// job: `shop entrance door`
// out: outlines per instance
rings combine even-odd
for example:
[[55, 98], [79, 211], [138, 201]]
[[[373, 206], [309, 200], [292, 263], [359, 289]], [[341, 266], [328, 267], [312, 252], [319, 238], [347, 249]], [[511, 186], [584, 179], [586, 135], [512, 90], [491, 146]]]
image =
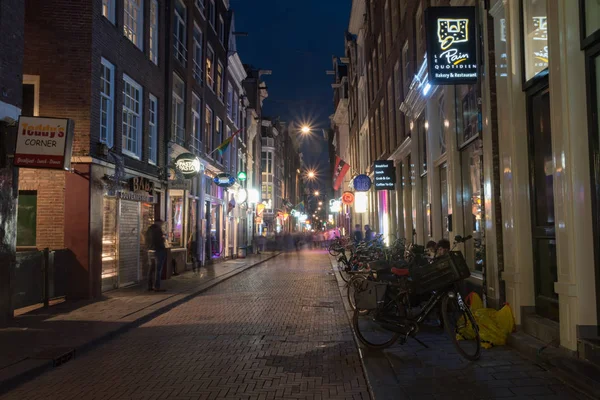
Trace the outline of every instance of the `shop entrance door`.
[[550, 97], [547, 79], [527, 92], [528, 102], [529, 140], [532, 221], [532, 239], [534, 259], [535, 297], [536, 314], [557, 321], [559, 320], [558, 295], [554, 292], [554, 283], [558, 280], [557, 271], [556, 243], [554, 210], [553, 177], [553, 157], [551, 139], [550, 108]]
[[118, 254], [117, 216], [118, 212], [117, 207], [118, 203], [116, 198], [104, 197], [103, 202], [103, 224], [102, 247], [102, 270], [101, 274], [102, 292], [116, 288], [118, 283]]
[[140, 280], [140, 271], [139, 267], [140, 261], [140, 203], [126, 200], [120, 200], [119, 228], [119, 286], [121, 287], [133, 284]]

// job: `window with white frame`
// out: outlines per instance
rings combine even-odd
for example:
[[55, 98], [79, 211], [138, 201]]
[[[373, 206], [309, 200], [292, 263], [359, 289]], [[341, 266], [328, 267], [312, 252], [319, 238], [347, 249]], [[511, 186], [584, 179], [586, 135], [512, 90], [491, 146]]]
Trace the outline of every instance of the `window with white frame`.
[[199, 27], [195, 23], [194, 27], [193, 38], [193, 60], [194, 64], [193, 69], [193, 74], [194, 78], [198, 83], [202, 83], [203, 62], [202, 58], [203, 54], [202, 47], [203, 40], [203, 36], [202, 32]]
[[208, 106], [206, 106], [205, 121], [205, 131], [204, 136], [206, 140], [205, 147], [205, 151], [207, 154], [211, 154], [212, 150], [213, 127], [213, 113], [212, 109]]
[[201, 123], [201, 114], [202, 110], [201, 107], [201, 101], [199, 97], [193, 92], [192, 105], [192, 146], [191, 146], [195, 154], [199, 154], [201, 150], [201, 141], [202, 143], [201, 132], [202, 128]]
[[229, 118], [229, 119], [233, 121], [233, 86], [230, 81], [228, 85], [227, 96], [227, 114]]
[[175, 58], [185, 65], [187, 57], [186, 32], [187, 11], [185, 6], [181, 0], [177, 0], [175, 4], [174, 21], [174, 48]]
[[182, 79], [178, 75], [174, 73], [173, 78], [172, 105], [172, 119], [173, 121], [172, 126], [171, 139], [177, 143], [183, 144], [185, 139], [185, 85]]
[[222, 102], [224, 101], [224, 88], [223, 71], [223, 67], [222, 65], [219, 61], [217, 65], [217, 70], [216, 83], [218, 95], [219, 100]]
[[150, 21], [149, 44], [149, 58], [154, 64], [158, 65], [158, 58], [159, 36], [158, 15], [159, 11], [158, 6], [158, 0], [151, 0], [150, 7]]
[[209, 44], [207, 48], [206, 63], [206, 80], [209, 88], [214, 92], [214, 52], [210, 45]]
[[207, 13], [207, 17], [211, 26], [212, 26], [214, 30], [215, 26], [215, 20], [216, 16], [215, 1], [213, 0], [206, 0], [205, 5], [206, 5]]
[[124, 0], [124, 23], [123, 21], [124, 35], [139, 48], [143, 50], [143, 0]]
[[[234, 156], [235, 141], [232, 141], [232, 142], [224, 154], [224, 162], [223, 162], [225, 167], [229, 167], [229, 165], [236, 165], [231, 162], [231, 158], [233, 154]], [[232, 131], [231, 129], [228, 125], [226, 128], [226, 137], [224, 138], [228, 138], [232, 136]]]
[[204, 15], [205, 7], [204, 2], [206, 1], [204, 0], [195, 0], [195, 4], [198, 9], [202, 15]]
[[225, 44], [225, 24], [223, 19], [222, 16], [219, 16], [218, 32], [219, 40], [221, 44]]
[[102, 0], [102, 15], [105, 17], [114, 24], [115, 22], [115, 0]]
[[123, 153], [132, 157], [140, 159], [142, 146], [142, 114], [141, 112], [143, 104], [142, 97], [142, 87], [137, 83], [126, 75], [123, 75], [123, 110], [122, 133], [122, 149]]
[[150, 94], [149, 97], [149, 124], [148, 147], [148, 161], [152, 164], [157, 165], [158, 145], [158, 100], [154, 95]]
[[105, 143], [110, 148], [112, 148], [114, 143], [114, 65], [113, 65], [102, 57], [101, 64], [101, 89], [100, 93], [101, 97], [100, 106], [100, 142]]
[[[218, 117], [216, 117], [216, 121], [213, 141], [213, 145], [215, 148], [220, 145], [223, 140], [222, 136], [223, 132], [223, 121]], [[222, 163], [223, 161], [223, 155], [219, 152], [215, 152], [215, 154], [214, 158], [218, 161]]]
[[237, 92], [234, 92], [233, 99], [233, 121], [235, 126], [238, 127], [239, 125], [239, 98]]

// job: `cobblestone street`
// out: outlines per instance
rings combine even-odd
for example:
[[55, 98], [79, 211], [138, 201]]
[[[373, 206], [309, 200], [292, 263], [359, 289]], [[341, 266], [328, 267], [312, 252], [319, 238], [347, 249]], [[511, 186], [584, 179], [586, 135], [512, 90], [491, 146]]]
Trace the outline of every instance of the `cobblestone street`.
[[300, 258], [296, 254], [282, 255], [260, 266], [234, 277], [186, 303], [66, 364], [8, 393], [3, 399], [217, 399], [368, 399], [369, 395], [356, 347], [343, 308], [335, 279], [331, 274], [329, 259], [323, 254], [303, 253]]

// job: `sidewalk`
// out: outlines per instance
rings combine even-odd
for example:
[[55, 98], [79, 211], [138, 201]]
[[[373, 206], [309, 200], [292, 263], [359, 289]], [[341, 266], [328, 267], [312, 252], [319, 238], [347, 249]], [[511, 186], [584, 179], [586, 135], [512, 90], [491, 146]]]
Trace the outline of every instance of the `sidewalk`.
[[0, 393], [37, 375], [49, 368], [63, 363], [99, 344], [127, 330], [142, 324], [229, 278], [277, 256], [280, 253], [265, 253], [242, 259], [231, 260], [201, 268], [200, 274], [186, 272], [163, 282], [162, 286], [167, 291], [159, 293], [147, 291], [145, 283], [132, 287], [105, 292], [100, 300], [89, 301], [66, 302], [47, 308], [42, 308], [17, 317], [6, 327], [0, 328]]

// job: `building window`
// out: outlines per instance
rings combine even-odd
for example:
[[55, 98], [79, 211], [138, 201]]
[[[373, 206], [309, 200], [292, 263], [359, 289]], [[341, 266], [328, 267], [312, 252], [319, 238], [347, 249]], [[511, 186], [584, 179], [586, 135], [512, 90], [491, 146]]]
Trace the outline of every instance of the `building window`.
[[589, 37], [600, 29], [600, 2], [597, 0], [584, 0], [582, 5], [585, 16], [584, 24], [585, 28], [584, 37]]
[[139, 48], [143, 50], [143, 0], [124, 0], [124, 35]]
[[205, 152], [210, 155], [212, 150], [213, 127], [213, 113], [210, 107], [206, 106], [205, 125], [205, 132], [204, 136], [206, 139]]
[[389, 147], [389, 151], [392, 152], [396, 147], [396, 135], [395, 122], [394, 118], [395, 114], [394, 90], [392, 77], [388, 78], [387, 91], [387, 96], [388, 124], [388, 132], [385, 134], [388, 138]]
[[479, 131], [479, 111], [477, 103], [476, 85], [460, 85], [455, 88], [456, 116], [456, 121], [458, 141], [459, 148], [478, 135]]
[[374, 85], [373, 80], [372, 65], [369, 61], [367, 69], [368, 73], [367, 77], [369, 88], [369, 92], [368, 94], [369, 100], [372, 100], [374, 96]]
[[173, 78], [172, 105], [172, 126], [171, 139], [175, 142], [182, 145], [185, 139], [185, 85], [182, 79], [178, 75], [174, 73]]
[[418, 118], [417, 122], [419, 149], [419, 156], [421, 165], [420, 172], [422, 174], [426, 174], [428, 170], [427, 155], [427, 135], [428, 121], [427, 123], [423, 114]]
[[100, 108], [100, 142], [105, 143], [110, 148], [112, 148], [114, 143], [114, 66], [102, 57], [101, 64], [101, 88], [100, 93], [101, 97]]
[[215, 4], [214, 0], [206, 0], [205, 5], [206, 5], [207, 13], [210, 25], [214, 28], [215, 28], [215, 21], [216, 15]]
[[[223, 131], [223, 121], [218, 117], [216, 117], [216, 121], [214, 134], [213, 145], [215, 148], [220, 145], [223, 139], [222, 137]], [[223, 157], [221, 153], [220, 152], [216, 152], [214, 158], [221, 163], [222, 163], [223, 159]]]
[[386, 113], [385, 112], [385, 107], [384, 98], [382, 98], [380, 102], [379, 111], [380, 122], [379, 139], [380, 147], [380, 151], [379, 156], [387, 152], [387, 139], [386, 141], [387, 131], [385, 117]]
[[381, 34], [380, 34], [378, 38], [377, 53], [378, 51], [378, 90], [384, 83], [383, 73], [384, 71], [384, 57], [383, 40]]
[[415, 25], [415, 35], [416, 41], [415, 46], [417, 55], [416, 65], [417, 69], [423, 61], [425, 54], [425, 31], [424, 20], [423, 16], [422, 5], [420, 5], [416, 13], [414, 27]]
[[239, 105], [239, 99], [238, 94], [234, 91], [233, 98], [233, 102], [232, 106], [233, 110], [232, 112], [233, 116], [233, 121], [235, 126], [238, 127], [240, 122]]
[[225, 24], [223, 19], [220, 15], [219, 18], [219, 20], [218, 31], [219, 40], [224, 46], [225, 42]]
[[181, 62], [184, 66], [186, 63], [187, 56], [186, 33], [187, 33], [186, 26], [187, 15], [185, 6], [181, 0], [177, 0], [175, 4], [174, 21], [174, 42], [175, 58]]
[[525, 59], [525, 82], [533, 78], [548, 67], [548, 59], [549, 55], [548, 48], [548, 35], [546, 1], [538, 0], [523, 0], [523, 29]]
[[385, 16], [384, 14], [385, 24], [385, 50], [386, 58], [388, 57], [391, 51], [392, 45], [392, 38], [391, 17], [389, 4], [389, 0], [386, 0], [384, 10]]
[[445, 110], [445, 98], [443, 94], [439, 98], [438, 103], [439, 107], [439, 127], [438, 134], [440, 155], [443, 155], [447, 149], [445, 132], [447, 127], [449, 126], [449, 122], [446, 117]]
[[401, 97], [401, 93], [402, 79], [400, 69], [400, 60], [397, 60], [394, 69], [394, 100], [397, 105], [395, 106], [396, 122], [396, 131], [397, 145], [399, 145], [403, 142], [404, 138], [403, 131], [403, 123], [402, 125], [403, 117], [401, 109], [400, 111]]
[[218, 61], [217, 67], [216, 86], [217, 84], [218, 97], [221, 102], [225, 101], [224, 100], [224, 85], [223, 72], [223, 68], [222, 64]]
[[157, 0], [151, 0], [150, 9], [150, 28], [149, 37], [150, 43], [149, 58], [154, 64], [158, 65], [158, 53], [159, 39], [158, 12], [159, 14], [158, 4]]
[[183, 190], [169, 190], [169, 196], [171, 204], [170, 210], [170, 216], [168, 238], [171, 247], [183, 247], [184, 244], [183, 229], [185, 214]]
[[230, 82], [228, 85], [227, 94], [227, 114], [229, 118], [229, 119], [233, 121], [233, 86]]
[[19, 191], [18, 205], [17, 210], [17, 241], [16, 245], [19, 247], [35, 247], [37, 244], [37, 191]]
[[378, 91], [380, 83], [378, 80], [379, 75], [378, 64], [376, 49], [373, 49], [372, 54], [373, 75], [373, 79], [374, 83], [373, 82], [374, 93], [372, 101], [375, 97], [375, 93]]
[[123, 110], [122, 133], [122, 149], [123, 153], [132, 157], [140, 159], [142, 146], [142, 123], [141, 112], [143, 104], [142, 99], [142, 87], [126, 75], [123, 76]]
[[203, 55], [202, 46], [203, 40], [203, 36], [202, 32], [199, 27], [195, 24], [193, 35], [193, 59], [194, 63], [193, 74], [194, 78], [198, 83], [202, 83], [202, 74], [203, 72], [202, 67], [203, 63], [202, 59]]
[[209, 87], [214, 93], [214, 52], [210, 45], [207, 47], [206, 66], [206, 79]]
[[149, 131], [148, 140], [149, 162], [156, 165], [157, 164], [158, 144], [158, 101], [156, 97], [150, 94], [149, 99]]
[[[235, 153], [236, 143], [237, 142], [233, 141], [232, 142], [228, 149], [225, 151], [224, 156], [224, 166], [227, 167], [230, 165], [235, 165], [235, 163], [231, 162], [231, 158], [235, 158]], [[226, 128], [226, 138], [228, 138], [232, 136], [232, 132], [230, 127], [228, 125]]]
[[483, 198], [483, 192], [482, 188], [483, 178], [483, 152], [481, 140], [478, 139], [461, 152], [462, 174], [462, 195], [464, 212], [464, 232], [473, 236], [473, 240], [468, 241], [465, 245], [465, 250], [464, 255], [468, 265], [472, 271], [477, 271], [481, 272], [485, 261], [485, 242]]
[[199, 97], [193, 92], [192, 105], [192, 126], [193, 130], [192, 135], [192, 148], [195, 154], [199, 154], [201, 149], [201, 144], [202, 140], [201, 135], [202, 128], [201, 121], [201, 111], [202, 113], [201, 105], [201, 101]]
[[408, 94], [411, 82], [410, 75], [411, 77], [410, 66], [409, 43], [410, 42], [406, 41], [403, 47], [402, 54], [402, 60], [404, 68], [403, 69], [404, 73], [403, 75], [404, 97]]
[[110, 22], [115, 23], [115, 0], [102, 0], [102, 15], [107, 18]]
[[206, 0], [195, 0], [195, 4], [200, 13], [200, 14], [204, 15], [205, 8], [204, 1]]
[[391, 28], [392, 42], [396, 37], [396, 35], [398, 31], [398, 27], [400, 26], [399, 19], [399, 1], [395, 0], [392, 0], [391, 3], [392, 3], [391, 10]]

